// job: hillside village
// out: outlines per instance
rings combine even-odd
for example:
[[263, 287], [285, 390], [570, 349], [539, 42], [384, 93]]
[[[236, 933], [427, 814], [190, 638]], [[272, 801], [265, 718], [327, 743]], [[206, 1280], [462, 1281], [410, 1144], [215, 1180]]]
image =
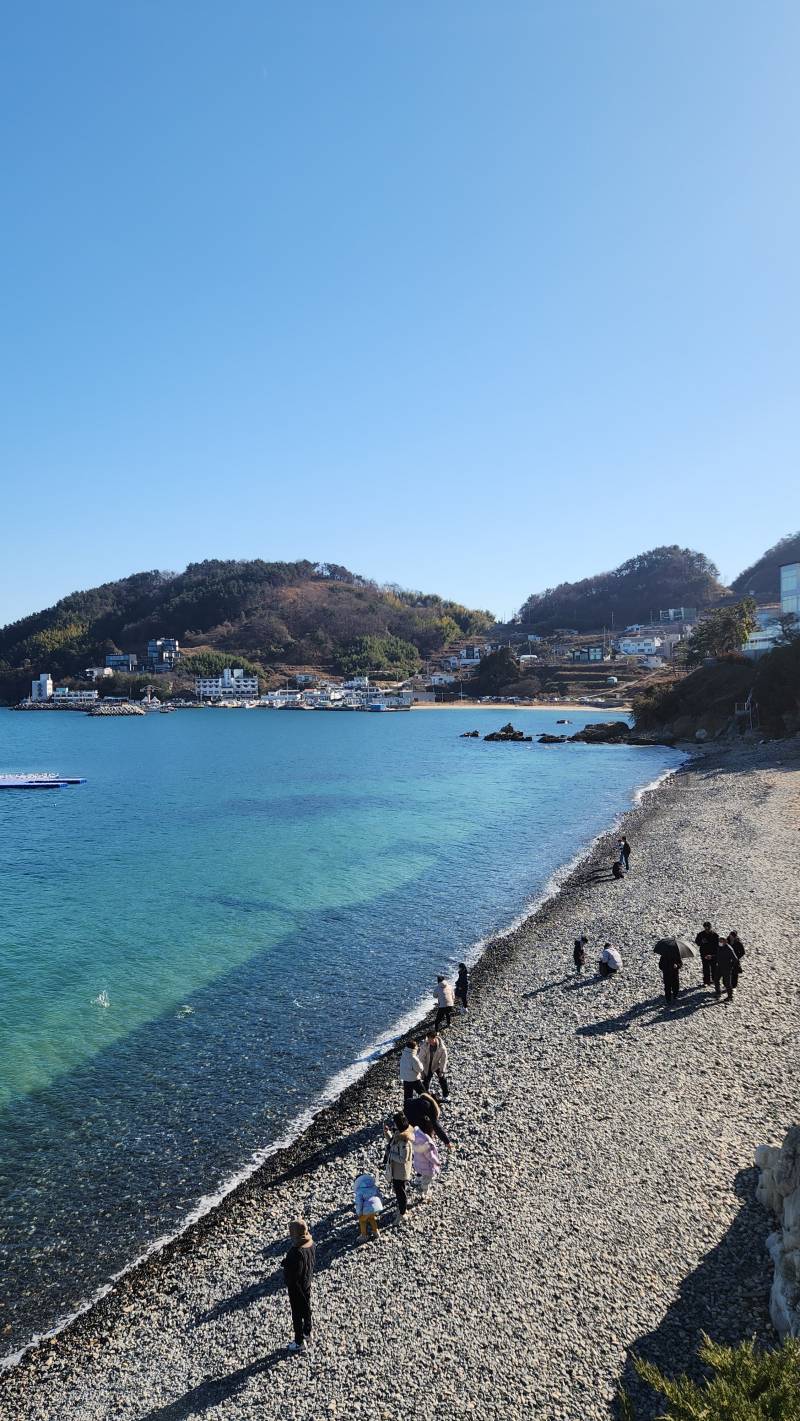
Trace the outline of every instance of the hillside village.
[[[110, 602], [105, 588], [79, 595], [0, 633], [0, 647], [18, 634], [15, 647], [24, 651], [30, 677], [22, 695], [7, 697], [22, 708], [97, 711], [101, 706], [142, 705], [145, 710], [198, 705], [300, 709], [408, 709], [415, 704], [481, 700], [524, 704], [574, 702], [596, 707], [624, 705], [685, 676], [694, 631], [715, 611], [739, 604], [753, 582], [752, 618], [737, 654], [753, 662], [782, 642], [785, 618], [798, 613], [800, 537], [783, 539], [739, 579], [740, 592], [723, 587], [704, 555], [671, 548], [656, 549], [608, 574], [531, 597], [507, 625], [443, 599], [375, 587], [343, 569], [317, 565], [258, 564], [260, 606], [240, 606], [238, 619], [219, 624], [219, 605], [212, 605], [203, 582], [208, 628], [173, 636], [176, 614], [152, 607], [143, 623], [129, 620], [117, 628], [105, 610], [94, 623], [100, 631], [114, 627], [115, 637], [91, 638], [92, 624], [77, 619], [74, 603]], [[284, 645], [253, 660], [236, 649], [236, 639], [251, 647], [257, 617], [263, 622], [264, 581], [274, 605], [275, 568], [284, 610], [289, 606], [285, 588], [290, 585], [294, 604], [315, 595], [321, 624], [313, 631], [321, 654], [312, 657], [307, 626], [302, 639], [284, 629]], [[642, 608], [664, 586], [692, 589], [699, 605], [654, 606], [636, 620], [617, 625], [616, 608]], [[343, 589], [348, 599], [349, 630], [362, 633], [338, 644], [319, 630], [330, 617], [331, 590], [338, 617]], [[240, 589], [254, 564], [198, 564], [186, 575], [212, 567], [220, 587], [224, 568], [229, 612], [231, 569]], [[74, 663], [79, 646], [104, 645], [104, 657], [81, 667]], [[548, 626], [558, 608], [574, 608], [578, 625]], [[5, 665], [6, 682], [19, 686], [23, 669]], [[595, 608], [608, 616], [602, 626], [586, 627]], [[176, 579], [164, 575], [163, 590], [172, 595]], [[141, 625], [154, 626], [155, 634], [141, 642]], [[361, 620], [351, 618], [354, 604], [364, 611]], [[480, 630], [483, 635], [458, 635], [466, 628]], [[123, 584], [109, 584], [117, 600]], [[42, 655], [38, 665], [30, 657], [40, 647]], [[391, 629], [400, 623], [406, 639]]]

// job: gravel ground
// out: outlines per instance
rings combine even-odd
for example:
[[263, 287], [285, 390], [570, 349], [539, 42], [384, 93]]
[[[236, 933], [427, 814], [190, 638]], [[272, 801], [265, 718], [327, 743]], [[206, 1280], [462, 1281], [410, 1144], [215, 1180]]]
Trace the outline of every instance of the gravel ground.
[[[770, 1335], [766, 1305], [770, 1279], [763, 1243], [771, 1223], [754, 1200], [753, 1152], [759, 1142], [778, 1142], [798, 1114], [797, 1051], [800, 1032], [794, 911], [799, 896], [800, 746], [796, 740], [704, 757], [649, 796], [625, 821], [633, 852], [629, 877], [619, 884], [594, 873], [610, 861], [610, 840], [579, 866], [557, 896], [510, 938], [491, 947], [474, 975], [471, 1011], [449, 1031], [453, 1098], [445, 1122], [456, 1143], [429, 1205], [415, 1204], [401, 1229], [387, 1207], [379, 1240], [359, 1245], [351, 1201], [352, 1181], [364, 1160], [379, 1160], [380, 1123], [399, 1102], [395, 1058], [379, 1064], [299, 1141], [163, 1254], [127, 1277], [111, 1296], [51, 1343], [39, 1347], [0, 1382], [0, 1413], [5, 1421], [27, 1418], [243, 1421], [247, 1418], [430, 1418], [437, 1412], [587, 1421], [612, 1416], [619, 1381], [631, 1386], [630, 1348], [680, 1371], [690, 1362], [702, 1327], [721, 1339]], [[716, 1004], [690, 964], [677, 1008], [665, 1011], [651, 942], [666, 930], [694, 935], [706, 916], [721, 930], [737, 926], [748, 950], [741, 986], [732, 1005]], [[317, 1238], [316, 1342], [304, 1356], [286, 1354], [291, 1332], [280, 1270], [287, 1220], [305, 1213]], [[583, 928], [594, 943], [613, 940], [623, 951], [625, 971], [614, 981], [572, 975], [571, 940]], [[636, 1393], [643, 1419], [658, 1408]]]

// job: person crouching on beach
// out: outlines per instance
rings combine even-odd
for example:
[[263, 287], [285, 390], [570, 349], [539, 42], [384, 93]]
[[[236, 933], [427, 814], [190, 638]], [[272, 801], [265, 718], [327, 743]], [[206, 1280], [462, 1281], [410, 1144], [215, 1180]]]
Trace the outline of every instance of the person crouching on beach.
[[414, 1132], [403, 1112], [392, 1117], [392, 1126], [384, 1124], [384, 1131], [387, 1141], [383, 1164], [392, 1185], [397, 1203], [398, 1215], [402, 1219], [407, 1210], [407, 1187], [412, 1175], [413, 1161], [413, 1144]]
[[315, 1248], [305, 1220], [297, 1218], [289, 1222], [290, 1247], [282, 1262], [282, 1266], [290, 1303], [294, 1332], [294, 1341], [288, 1346], [291, 1351], [303, 1350], [306, 1343], [310, 1341], [312, 1332], [311, 1287], [315, 1265]]
[[434, 1026], [437, 1031], [445, 1019], [446, 1025], [450, 1028], [452, 1017], [452, 1011], [455, 999], [452, 985], [442, 976], [438, 976], [435, 994], [437, 1009]]
[[623, 867], [621, 861], [617, 860], [612, 865], [611, 869], [612, 875], [615, 880], [621, 880], [624, 875]]
[[423, 1081], [423, 1067], [417, 1051], [417, 1040], [411, 1039], [407, 1043], [401, 1054], [399, 1065], [400, 1080], [403, 1086], [405, 1103], [412, 1098], [413, 1094], [422, 1092], [424, 1088]]
[[440, 1085], [443, 1099], [448, 1099], [449, 1090], [446, 1074], [448, 1062], [448, 1053], [446, 1045], [436, 1031], [432, 1030], [428, 1032], [426, 1040], [422, 1044], [419, 1051], [419, 1055], [423, 1068], [423, 1079], [425, 1092], [430, 1093], [430, 1085], [432, 1077], [436, 1076]]
[[445, 1145], [448, 1150], [452, 1147], [452, 1142], [441, 1123], [441, 1113], [439, 1105], [433, 1096], [424, 1092], [409, 1100], [404, 1108], [408, 1122], [414, 1127], [418, 1127], [431, 1137], [435, 1136]]
[[468, 1012], [468, 973], [466, 965], [462, 961], [459, 965], [458, 975], [455, 986], [455, 1001], [462, 1013]]
[[606, 943], [601, 954], [598, 964], [598, 972], [601, 977], [606, 978], [615, 975], [622, 967], [622, 957], [618, 949], [614, 948], [610, 943]]
[[436, 1141], [418, 1126], [414, 1129], [413, 1146], [413, 1168], [420, 1177], [420, 1188], [421, 1202], [427, 1202], [433, 1183], [440, 1171], [440, 1158]]
[[365, 1241], [370, 1229], [374, 1239], [378, 1238], [378, 1217], [383, 1207], [383, 1203], [374, 1174], [365, 1171], [357, 1177], [354, 1183], [354, 1202], [359, 1224], [360, 1238]]
[[587, 960], [586, 950], [589, 940], [587, 936], [584, 934], [574, 940], [573, 957], [576, 974], [581, 976]]

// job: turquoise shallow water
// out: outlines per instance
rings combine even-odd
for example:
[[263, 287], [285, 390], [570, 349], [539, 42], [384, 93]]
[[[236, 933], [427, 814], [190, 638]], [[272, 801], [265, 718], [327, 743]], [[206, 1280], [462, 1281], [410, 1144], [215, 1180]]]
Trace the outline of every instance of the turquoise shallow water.
[[[8, 1352], [70, 1310], [162, 1233], [175, 1229], [201, 1196], [216, 1189], [312, 1105], [329, 1080], [377, 1041], [479, 940], [507, 926], [542, 891], [551, 875], [630, 803], [635, 791], [681, 758], [663, 748], [504, 746], [459, 739], [462, 729], [493, 729], [508, 717], [501, 712], [452, 711], [379, 716], [206, 711], [101, 722], [76, 714], [0, 713], [0, 768], [87, 776], [86, 785], [53, 792], [0, 792], [0, 1243]], [[553, 729], [557, 711], [519, 711], [513, 720], [530, 732]], [[574, 713], [576, 724], [601, 717]]]

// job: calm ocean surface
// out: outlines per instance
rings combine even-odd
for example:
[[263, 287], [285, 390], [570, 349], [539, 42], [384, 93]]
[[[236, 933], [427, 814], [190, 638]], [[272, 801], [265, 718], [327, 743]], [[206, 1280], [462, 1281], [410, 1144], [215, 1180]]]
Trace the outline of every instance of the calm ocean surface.
[[[508, 714], [470, 710], [393, 715], [202, 711], [98, 722], [78, 714], [0, 712], [0, 771], [46, 771], [87, 776], [87, 784], [55, 792], [0, 792], [0, 1265], [3, 1275], [0, 1355], [13, 1350], [79, 1304], [155, 1239], [175, 1229], [202, 1197], [218, 1189], [313, 1106], [333, 1077], [371, 1049], [477, 941], [509, 925], [545, 887], [551, 875], [630, 803], [636, 790], [681, 759], [667, 748], [497, 746], [458, 738], [464, 728], [496, 729]], [[557, 711], [514, 711], [513, 721], [529, 733], [554, 729]], [[572, 713], [576, 727], [600, 715]]]

